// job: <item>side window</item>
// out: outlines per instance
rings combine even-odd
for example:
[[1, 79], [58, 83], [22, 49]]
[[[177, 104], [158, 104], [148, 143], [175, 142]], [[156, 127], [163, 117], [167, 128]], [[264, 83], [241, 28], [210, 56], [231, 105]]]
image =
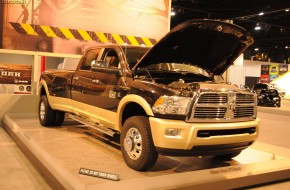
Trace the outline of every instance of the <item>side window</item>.
[[84, 58], [80, 69], [83, 70], [90, 70], [91, 68], [92, 61], [95, 61], [97, 58], [100, 52], [101, 48], [96, 48], [98, 49], [93, 49], [87, 52], [88, 53], [84, 56], [86, 57]]
[[110, 67], [118, 67], [120, 61], [119, 60], [117, 53], [114, 49], [106, 49], [105, 52], [104, 57], [102, 59], [108, 63]]

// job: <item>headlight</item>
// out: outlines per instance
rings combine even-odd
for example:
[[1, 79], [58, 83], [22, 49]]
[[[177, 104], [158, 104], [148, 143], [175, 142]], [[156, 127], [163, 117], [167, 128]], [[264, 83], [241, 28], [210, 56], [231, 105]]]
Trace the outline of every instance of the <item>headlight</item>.
[[278, 97], [274, 97], [273, 100], [276, 101], [280, 99]]
[[153, 110], [153, 112], [161, 114], [169, 114], [182, 115], [186, 115], [188, 111], [188, 106], [191, 99], [192, 98], [187, 97], [171, 96], [162, 96], [158, 98], [158, 99], [155, 103], [152, 108]]

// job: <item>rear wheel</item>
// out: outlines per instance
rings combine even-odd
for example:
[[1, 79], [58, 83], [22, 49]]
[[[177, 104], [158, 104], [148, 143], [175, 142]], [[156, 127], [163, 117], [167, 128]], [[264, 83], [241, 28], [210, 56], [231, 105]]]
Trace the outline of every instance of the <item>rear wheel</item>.
[[55, 112], [54, 115], [54, 120], [53, 125], [57, 126], [61, 126], [63, 124], [65, 115], [65, 112], [59, 111], [53, 111]]
[[143, 116], [133, 116], [126, 120], [122, 130], [121, 137], [121, 147], [122, 155], [127, 165], [131, 168], [135, 170], [142, 171], [147, 170], [153, 166], [158, 158], [158, 154], [155, 148], [152, 138], [149, 121], [147, 117]]
[[40, 99], [38, 110], [39, 122], [40, 120], [41, 125], [46, 126], [59, 126], [63, 124], [64, 118], [65, 113], [61, 111], [57, 111], [53, 110], [49, 104], [47, 97], [44, 95], [42, 95]]

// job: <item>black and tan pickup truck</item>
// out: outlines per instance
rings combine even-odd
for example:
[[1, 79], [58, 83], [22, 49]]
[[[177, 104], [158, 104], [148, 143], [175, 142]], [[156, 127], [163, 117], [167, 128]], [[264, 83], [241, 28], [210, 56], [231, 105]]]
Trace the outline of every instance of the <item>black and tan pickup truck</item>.
[[222, 75], [239, 55], [253, 42], [253, 38], [242, 28], [225, 22], [206, 20], [190, 20], [179, 25], [173, 29], [151, 48], [142, 47], [111, 45], [105, 45], [89, 48], [81, 59], [75, 71], [61, 70], [49, 70], [42, 73], [39, 84], [39, 121], [44, 126], [57, 126], [62, 125], [65, 113], [70, 113], [72, 118], [111, 136], [120, 135], [120, 143], [122, 155], [127, 165], [136, 170], [147, 170], [155, 164], [158, 154], [174, 156], [212, 156], [227, 159], [237, 156], [241, 151], [251, 145], [257, 138], [259, 130], [259, 120], [257, 116], [257, 98], [254, 93], [239, 90], [235, 85], [215, 82], [215, 76]]

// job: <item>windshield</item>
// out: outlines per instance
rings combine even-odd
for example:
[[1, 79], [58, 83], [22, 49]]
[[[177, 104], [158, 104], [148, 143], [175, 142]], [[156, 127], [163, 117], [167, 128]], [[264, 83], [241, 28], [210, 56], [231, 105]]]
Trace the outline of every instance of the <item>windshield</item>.
[[123, 49], [124, 53], [126, 56], [127, 61], [130, 69], [132, 69], [135, 65], [143, 56], [149, 49], [148, 47], [124, 47]]

